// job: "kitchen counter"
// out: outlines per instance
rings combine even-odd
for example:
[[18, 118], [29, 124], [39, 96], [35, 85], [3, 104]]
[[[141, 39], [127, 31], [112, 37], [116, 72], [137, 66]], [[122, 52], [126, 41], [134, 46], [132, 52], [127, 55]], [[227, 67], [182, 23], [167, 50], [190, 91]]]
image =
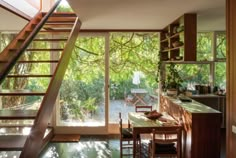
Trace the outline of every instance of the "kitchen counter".
[[201, 103], [194, 100], [191, 102], [183, 102], [176, 98], [170, 97], [165, 95], [161, 95], [160, 100], [160, 112], [166, 112], [170, 115], [177, 120], [181, 121], [184, 128], [183, 135], [183, 149], [182, 158], [220, 158], [220, 144], [221, 140], [220, 136], [221, 122], [222, 117], [221, 116], [221, 112]]

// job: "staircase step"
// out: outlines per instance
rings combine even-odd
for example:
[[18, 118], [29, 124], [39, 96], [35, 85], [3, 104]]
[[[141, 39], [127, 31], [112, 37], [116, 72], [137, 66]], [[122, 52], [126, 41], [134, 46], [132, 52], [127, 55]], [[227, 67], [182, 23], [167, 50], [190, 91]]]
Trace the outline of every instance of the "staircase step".
[[63, 23], [61, 22], [66, 23], [74, 23], [76, 19], [76, 17], [49, 17], [48, 21], [46, 22], [49, 23]]
[[11, 78], [16, 78], [20, 77], [24, 78], [29, 77], [51, 77], [54, 75], [49, 75], [35, 74], [11, 74], [6, 77]]
[[3, 151], [19, 151], [23, 149], [25, 142], [27, 138], [27, 136], [19, 135], [8, 135], [4, 136], [0, 136], [0, 150]]
[[[74, 13], [70, 12], [54, 12], [54, 13], [49, 16], [52, 17], [76, 17], [78, 16]], [[45, 16], [47, 12], [42, 12], [42, 15]]]
[[[29, 48], [31, 49], [26, 49], [26, 51], [63, 51], [63, 49], [62, 48], [52, 49], [33, 49]], [[11, 49], [8, 50], [10, 51], [15, 51], [19, 50], [15, 48], [11, 48]]]
[[29, 95], [36, 96], [41, 96], [45, 95], [45, 92], [34, 91], [23, 89], [25, 90], [7, 90], [4, 89], [0, 90], [0, 95], [3, 96], [31, 96]]
[[54, 39], [50, 39], [46, 38], [48, 39], [34, 39], [34, 41], [44, 41], [55, 42], [53, 41], [58, 42], [63, 41], [67, 41], [67, 38]]
[[25, 119], [35, 119], [35, 118], [37, 115], [38, 110], [0, 110], [0, 119], [10, 120]]
[[31, 60], [25, 61], [21, 60], [16, 63], [57, 63], [60, 61], [58, 60]]
[[69, 34], [71, 31], [71, 29], [59, 29], [61, 30], [58, 29], [56, 30], [42, 30], [37, 34], [64, 34], [62, 35], [66, 34]]
[[28, 135], [30, 132], [32, 126], [30, 127], [1, 127], [0, 130], [0, 136], [7, 135]]
[[[0, 135], [0, 150], [3, 151], [21, 151], [23, 148], [26, 140], [28, 136], [29, 135], [23, 135], [16, 134], [12, 135]], [[42, 147], [46, 145], [50, 140], [53, 136], [53, 129], [51, 128], [47, 128], [45, 133], [44, 136], [43, 140]], [[3, 129], [1, 130], [7, 130], [7, 128]], [[20, 127], [22, 131], [24, 129]]]
[[[43, 39], [33, 39], [33, 41], [38, 42], [56, 42], [67, 41], [67, 38], [61, 38], [55, 39], [57, 38], [53, 39], [45, 38], [46, 39], [41, 38]], [[26, 39], [19, 39], [19, 41], [23, 41]]]
[[[0, 124], [0, 129], [3, 128], [22, 128], [29, 127], [27, 128], [32, 127], [33, 124], [14, 124], [10, 123], [12, 124], [9, 124], [5, 125], [7, 124], [1, 125]], [[8, 119], [8, 121], [9, 121], [9, 120]]]
[[73, 27], [74, 23], [46, 23], [46, 25], [45, 23], [43, 27], [54, 27], [59, 28], [57, 27], [71, 28]]

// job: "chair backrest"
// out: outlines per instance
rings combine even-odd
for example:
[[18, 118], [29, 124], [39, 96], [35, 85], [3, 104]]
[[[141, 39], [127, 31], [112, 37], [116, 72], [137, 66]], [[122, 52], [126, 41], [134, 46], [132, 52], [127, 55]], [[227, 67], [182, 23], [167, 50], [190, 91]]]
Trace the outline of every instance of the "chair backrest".
[[119, 112], [119, 130], [121, 134], [122, 132], [122, 123], [121, 112]]
[[152, 111], [152, 106], [144, 105], [136, 105], [135, 108], [135, 112], [148, 112]]
[[[175, 126], [171, 127], [163, 127], [163, 129], [157, 130], [153, 129], [152, 134], [152, 156], [155, 157], [154, 155], [159, 156], [175, 156], [178, 158], [182, 157], [181, 156], [182, 148], [182, 126]], [[176, 149], [176, 154], [175, 152], [171, 152], [173, 148]], [[158, 147], [160, 152], [156, 152], [159, 150], [157, 149]]]

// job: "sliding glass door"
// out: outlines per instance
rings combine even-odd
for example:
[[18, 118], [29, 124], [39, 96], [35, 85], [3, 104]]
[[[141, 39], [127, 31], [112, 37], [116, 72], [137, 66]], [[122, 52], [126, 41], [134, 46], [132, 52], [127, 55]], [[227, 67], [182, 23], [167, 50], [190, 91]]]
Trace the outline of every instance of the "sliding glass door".
[[[101, 128], [106, 131], [107, 122], [106, 116], [108, 103], [106, 98], [108, 92], [105, 87], [108, 87], [105, 81], [108, 75], [106, 70], [107, 66], [106, 57], [107, 59], [106, 46], [106, 38], [109, 37], [105, 34], [80, 34], [77, 40], [73, 54], [70, 60], [70, 62], [60, 90], [60, 97], [57, 110], [57, 127], [72, 127], [74, 128], [79, 127], [83, 127], [83, 130], [90, 127], [97, 128]], [[88, 131], [93, 132], [92, 129]]]

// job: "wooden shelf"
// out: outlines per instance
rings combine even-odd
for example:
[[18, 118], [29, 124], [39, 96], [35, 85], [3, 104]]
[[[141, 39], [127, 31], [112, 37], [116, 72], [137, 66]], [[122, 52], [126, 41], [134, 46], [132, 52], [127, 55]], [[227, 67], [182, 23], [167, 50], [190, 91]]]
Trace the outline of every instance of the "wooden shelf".
[[174, 47], [170, 48], [169, 51], [178, 49], [183, 48], [184, 48], [184, 45], [180, 45], [182, 46]]
[[178, 37], [185, 32], [183, 31], [176, 33], [171, 36], [170, 37], [170, 38], [174, 38]]
[[167, 38], [162, 40], [161, 39], [161, 43], [168, 42], [169, 39]]
[[[160, 35], [160, 47], [162, 51], [160, 51], [160, 60], [166, 61], [163, 59], [175, 59], [175, 58], [180, 56], [182, 57], [182, 61], [196, 61], [196, 14], [184, 14], [184, 15], [180, 17], [170, 24], [163, 29]], [[177, 41], [179, 41], [183, 43], [183, 45], [177, 47], [173, 47], [173, 43]], [[165, 48], [169, 48], [170, 49], [165, 49]]]

